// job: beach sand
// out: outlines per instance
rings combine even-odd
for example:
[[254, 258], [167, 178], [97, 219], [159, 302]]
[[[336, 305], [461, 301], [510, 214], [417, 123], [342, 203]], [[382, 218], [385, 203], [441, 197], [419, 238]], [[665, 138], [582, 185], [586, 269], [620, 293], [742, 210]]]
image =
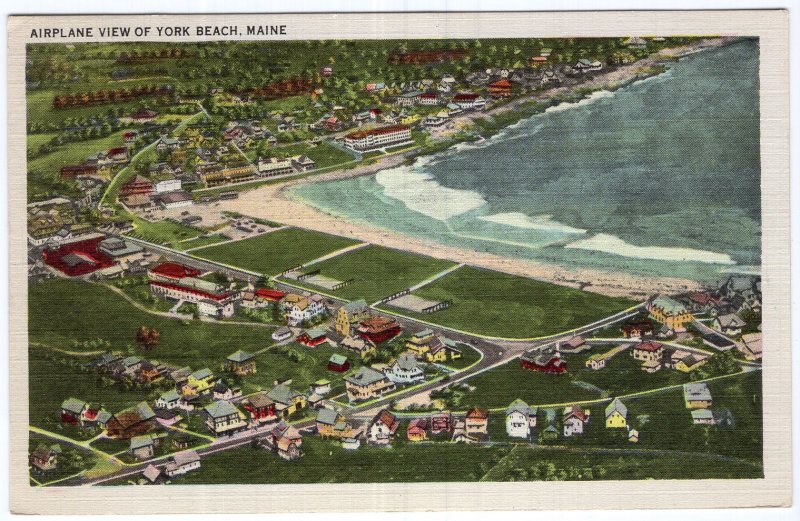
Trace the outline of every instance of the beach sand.
[[[702, 289], [699, 282], [686, 279], [662, 277], [644, 277], [626, 273], [584, 269], [568, 269], [564, 267], [444, 245], [418, 237], [409, 236], [363, 223], [355, 223], [323, 212], [291, 197], [289, 189], [300, 184], [322, 182], [374, 174], [378, 171], [400, 165], [407, 158], [405, 153], [380, 157], [375, 163], [260, 187], [241, 194], [238, 199], [220, 202], [218, 208], [295, 226], [353, 238], [374, 244], [468, 264], [479, 267], [583, 289], [606, 295], [643, 299], [657, 293], [674, 293]], [[727, 44], [731, 39], [720, 38], [700, 41], [690, 46], [668, 49], [630, 65], [621, 67], [603, 74], [599, 74], [579, 87], [602, 88], [627, 81], [639, 75], [643, 68], [654, 65], [668, 56], [679, 56]], [[482, 112], [467, 114], [459, 118], [457, 124], [469, 123], [471, 119], [518, 109], [521, 104], [534, 99], [544, 99], [563, 93], [567, 88], [557, 87]]]

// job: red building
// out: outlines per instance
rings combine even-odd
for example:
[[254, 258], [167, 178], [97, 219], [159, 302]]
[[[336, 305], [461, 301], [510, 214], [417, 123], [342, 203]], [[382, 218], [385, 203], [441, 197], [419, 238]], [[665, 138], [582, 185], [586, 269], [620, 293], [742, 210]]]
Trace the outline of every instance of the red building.
[[264, 393], [260, 393], [247, 398], [242, 402], [244, 409], [248, 411], [251, 417], [251, 419], [260, 422], [265, 422], [270, 421], [276, 418], [276, 410], [274, 402]]
[[488, 88], [490, 94], [494, 97], [507, 97], [511, 95], [512, 86], [511, 82], [505, 79], [504, 79], [491, 83]]
[[69, 165], [65, 166], [60, 169], [60, 175], [62, 178], [71, 179], [80, 176], [92, 176], [97, 175], [97, 169], [96, 165], [83, 164], [81, 165]]
[[521, 358], [521, 366], [526, 369], [532, 370], [549, 374], [560, 374], [567, 371], [567, 365], [565, 361], [561, 359], [559, 352], [552, 346], [545, 347], [532, 350], [524, 353]]
[[430, 430], [432, 434], [437, 434], [441, 432], [450, 432], [452, 429], [452, 415], [448, 412], [444, 412], [433, 414], [430, 418]]
[[114, 259], [98, 250], [98, 244], [106, 238], [103, 236], [91, 239], [67, 244], [53, 250], [47, 249], [42, 252], [45, 263], [70, 276], [79, 276], [88, 274], [100, 269], [106, 268], [114, 265]]
[[379, 316], [374, 316], [360, 323], [358, 333], [361, 337], [371, 341], [376, 344], [386, 341], [400, 334], [401, 328], [397, 321], [390, 318]]
[[127, 161], [127, 147], [116, 147], [108, 150], [107, 153], [107, 157], [113, 161], [120, 162]]
[[350, 363], [346, 356], [338, 354], [335, 354], [330, 357], [327, 367], [328, 370], [335, 372], [342, 373], [347, 371], [350, 367]]
[[284, 298], [286, 294], [280, 291], [267, 288], [259, 288], [255, 290], [255, 296], [261, 299], [273, 302], [278, 302]]
[[124, 184], [121, 189], [120, 194], [124, 196], [139, 194], [148, 195], [153, 193], [154, 191], [153, 185], [151, 181], [141, 176], [137, 175], [131, 180]]
[[171, 298], [196, 303], [205, 299], [209, 299], [219, 302], [228, 300], [233, 294], [220, 285], [197, 278], [201, 272], [193, 268], [172, 262], [165, 262], [148, 271], [148, 281], [152, 293], [163, 298]]
[[158, 115], [156, 112], [149, 109], [146, 109], [138, 111], [130, 116], [132, 120], [139, 122], [146, 122], [155, 120]]
[[322, 329], [316, 329], [304, 331], [301, 335], [297, 337], [297, 341], [302, 344], [308, 347], [315, 347], [321, 344], [327, 340], [326, 332]]
[[626, 323], [621, 326], [621, 330], [623, 337], [627, 338], [636, 337], [640, 338], [646, 335], [652, 335], [654, 330], [652, 323], [647, 321]]

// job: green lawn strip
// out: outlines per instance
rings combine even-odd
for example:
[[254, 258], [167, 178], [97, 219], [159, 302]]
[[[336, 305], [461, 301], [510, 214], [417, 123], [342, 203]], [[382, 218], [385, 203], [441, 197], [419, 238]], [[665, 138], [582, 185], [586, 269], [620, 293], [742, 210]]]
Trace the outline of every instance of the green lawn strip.
[[461, 343], [457, 343], [457, 347], [461, 352], [462, 354], [460, 358], [441, 363], [440, 365], [459, 371], [461, 371], [470, 367], [482, 359], [481, 353], [471, 346]]
[[119, 210], [118, 215], [132, 219], [135, 229], [125, 234], [128, 236], [180, 250], [182, 245], [186, 240], [195, 238], [205, 233], [205, 231], [195, 227], [189, 226], [167, 219], [159, 221], [153, 222], [143, 219], [134, 214]]
[[201, 249], [193, 255], [197, 257], [271, 276], [341, 249], [359, 243], [347, 238], [296, 228], [288, 228], [251, 238]]
[[[454, 265], [451, 261], [418, 255], [375, 245], [370, 245], [309, 266], [306, 271], [319, 270], [321, 275], [343, 282], [353, 279], [350, 284], [336, 291], [320, 288], [318, 290], [326, 291], [346, 300], [365, 299], [370, 303], [419, 283]], [[307, 282], [290, 281], [312, 289], [316, 288]]]
[[450, 307], [430, 314], [420, 314], [401, 309], [396, 310], [401, 314], [435, 324], [489, 336], [508, 338], [528, 338], [551, 335], [586, 325], [633, 306], [635, 302], [622, 298], [610, 297], [536, 280], [468, 266], [465, 266], [412, 293], [433, 301], [452, 301]]

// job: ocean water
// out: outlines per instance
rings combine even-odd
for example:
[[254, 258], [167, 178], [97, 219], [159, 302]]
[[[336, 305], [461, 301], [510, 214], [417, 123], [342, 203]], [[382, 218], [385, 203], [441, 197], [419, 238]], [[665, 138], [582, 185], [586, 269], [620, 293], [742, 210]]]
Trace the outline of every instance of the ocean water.
[[336, 216], [447, 244], [576, 268], [586, 267], [648, 275], [670, 275], [711, 282], [730, 272], [757, 272], [760, 265], [760, 174], [758, 82], [758, 42], [751, 40], [693, 55], [669, 65], [668, 71], [613, 92], [600, 91], [579, 102], [561, 104], [515, 124], [479, 144], [461, 143], [439, 154], [420, 158], [412, 165], [384, 170], [373, 176], [297, 186], [292, 195]]

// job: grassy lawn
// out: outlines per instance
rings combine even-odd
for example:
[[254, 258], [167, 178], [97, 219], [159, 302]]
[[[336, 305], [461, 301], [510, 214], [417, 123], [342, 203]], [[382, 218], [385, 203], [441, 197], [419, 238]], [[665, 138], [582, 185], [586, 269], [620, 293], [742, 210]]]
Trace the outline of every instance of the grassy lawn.
[[[74, 397], [98, 405], [103, 405], [108, 411], [113, 413], [133, 405], [141, 401], [156, 397], [158, 393], [139, 390], [127, 390], [116, 384], [110, 386], [103, 382], [100, 376], [80, 367], [91, 359], [87, 357], [79, 359], [56, 353], [42, 347], [31, 346], [29, 350], [29, 382], [30, 424], [59, 434], [77, 439], [87, 439], [93, 435], [74, 427], [62, 424], [59, 419], [61, 403], [68, 397]], [[36, 320], [32, 318], [31, 339], [36, 335], [33, 329]], [[53, 345], [67, 347], [65, 342]]]
[[187, 239], [192, 239], [204, 234], [203, 230], [189, 226], [170, 220], [163, 220], [155, 222], [150, 222], [135, 215], [124, 212], [124, 215], [132, 219], [135, 227], [132, 231], [127, 233], [126, 235], [144, 240], [150, 242], [167, 246], [179, 250], [181, 249]]
[[[305, 155], [316, 162], [316, 169], [326, 168], [351, 161], [355, 158], [348, 153], [323, 141], [315, 146], [310, 145], [306, 143], [299, 143], [274, 147], [269, 149], [269, 153], [273, 153], [282, 157], [289, 157], [299, 155]], [[245, 154], [254, 162], [258, 154], [256, 150], [250, 150]]]
[[42, 146], [48, 143], [55, 137], [59, 134], [56, 133], [43, 133], [39, 134], [28, 134], [26, 146], [29, 153], [38, 151]]
[[455, 360], [448, 360], [447, 362], [440, 364], [458, 370], [468, 367], [480, 359], [480, 352], [469, 346], [458, 342], [457, 347], [462, 351], [462, 356]]
[[404, 252], [375, 245], [371, 245], [346, 254], [309, 266], [308, 270], [320, 270], [320, 274], [340, 281], [354, 279], [351, 284], [335, 292], [337, 296], [350, 300], [364, 298], [370, 303], [420, 282], [454, 265], [451, 261], [437, 259]]
[[510, 338], [522, 338], [552, 335], [588, 324], [623, 310], [636, 303], [627, 299], [609, 297], [562, 286], [487, 270], [465, 266], [418, 290], [414, 294], [430, 300], [452, 300], [449, 308], [431, 314], [419, 315], [406, 311], [400, 312], [430, 322], [485, 335]]
[[271, 276], [332, 252], [358, 243], [356, 241], [341, 237], [295, 228], [289, 228], [247, 239], [204, 249], [196, 252], [194, 256]]
[[[325, 376], [341, 388], [341, 375], [327, 371], [327, 359], [335, 352], [342, 352], [331, 347], [309, 348], [298, 345], [294, 346], [302, 356], [297, 359], [290, 358], [287, 353], [265, 350], [275, 342], [270, 338], [274, 328], [247, 325], [178, 320], [146, 313], [136, 308], [106, 287], [72, 280], [54, 280], [30, 286], [29, 328], [31, 341], [78, 351], [81, 347], [73, 347], [73, 341], [81, 342], [100, 339], [110, 342], [114, 349], [135, 353], [153, 360], [181, 367], [188, 365], [195, 369], [206, 367], [232, 380], [246, 392], [271, 388], [276, 378], [291, 377], [297, 390], [305, 391], [310, 383]], [[44, 358], [39, 366], [31, 365], [31, 396], [32, 410], [41, 415], [38, 426], [46, 419], [56, 422], [59, 404], [69, 395], [96, 403], [104, 403], [114, 411], [122, 405], [134, 403], [146, 398], [155, 398], [157, 394], [125, 393], [99, 386], [94, 374], [82, 372], [77, 366], [65, 374], [59, 366], [55, 371]], [[257, 373], [238, 380], [220, 373], [224, 358], [238, 348], [251, 353], [265, 351], [257, 356]], [[135, 345], [135, 333], [141, 325], [154, 328], [161, 334], [160, 344], [147, 354], [143, 353]]]
[[165, 312], [170, 310], [176, 303], [156, 297], [150, 290], [146, 275], [139, 276], [135, 276], [120, 278], [109, 282], [108, 284], [122, 290], [129, 297], [146, 307], [155, 311]]
[[179, 242], [174, 245], [175, 249], [183, 251], [190, 249], [208, 246], [229, 240], [229, 237], [222, 234], [214, 234], [210, 235], [205, 235], [182, 241]]
[[41, 443], [49, 447], [57, 443], [63, 452], [58, 457], [57, 468], [46, 471], [40, 471], [31, 466], [31, 476], [43, 485], [67, 478], [92, 468], [98, 461], [98, 456], [87, 450], [65, 443], [58, 443], [57, 441], [47, 437], [31, 433], [29, 440], [29, 453], [34, 451]]

